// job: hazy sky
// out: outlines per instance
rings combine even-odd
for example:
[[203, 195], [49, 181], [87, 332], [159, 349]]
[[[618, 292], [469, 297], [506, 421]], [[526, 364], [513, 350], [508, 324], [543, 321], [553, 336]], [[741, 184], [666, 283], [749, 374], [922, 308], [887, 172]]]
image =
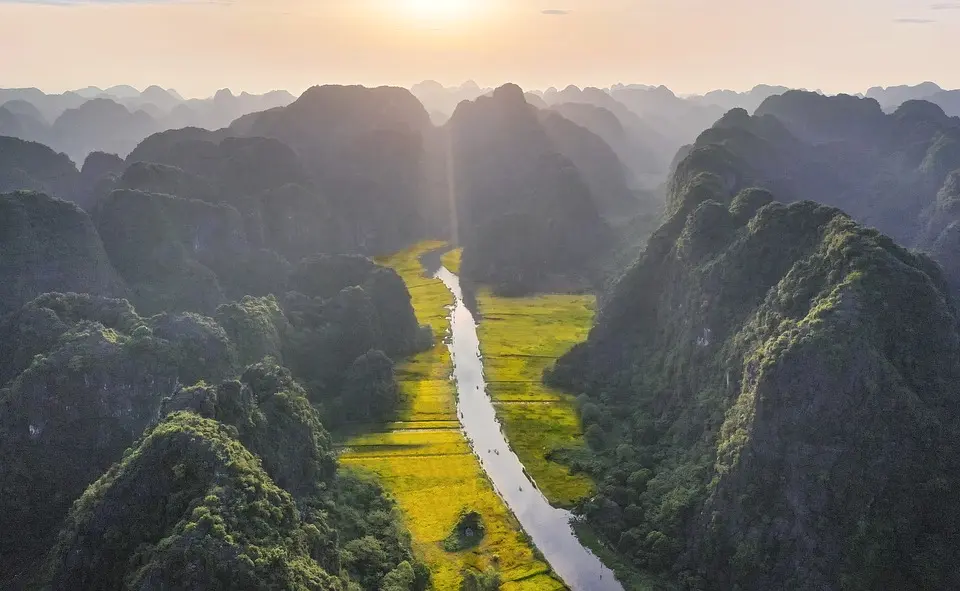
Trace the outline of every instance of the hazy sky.
[[854, 93], [872, 86], [933, 80], [948, 88], [960, 88], [960, 1], [932, 3], [919, 0], [169, 0], [0, 0], [0, 87], [35, 86], [48, 91], [126, 83], [142, 88], [153, 83], [175, 88], [186, 96], [208, 96], [221, 87], [258, 92], [284, 87], [296, 93], [318, 82], [407, 85], [428, 78], [452, 85], [471, 77], [485, 87], [512, 80], [530, 89], [572, 84], [606, 86], [616, 82], [665, 84], [681, 94], [719, 88], [747, 89], [758, 82]]

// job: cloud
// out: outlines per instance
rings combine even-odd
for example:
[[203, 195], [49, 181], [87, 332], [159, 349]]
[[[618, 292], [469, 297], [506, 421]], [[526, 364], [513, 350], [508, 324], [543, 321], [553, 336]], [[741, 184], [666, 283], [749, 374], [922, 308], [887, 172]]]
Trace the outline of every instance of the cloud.
[[930, 6], [931, 10], [960, 10], [960, 2], [949, 2], [945, 3], [937, 3]]
[[895, 23], [902, 24], [912, 24], [919, 25], [932, 24], [938, 22], [934, 19], [918, 18], [899, 18], [894, 20]]
[[556, 9], [546, 9], [541, 11], [542, 14], [552, 16], [563, 16], [567, 15], [572, 12], [568, 10]]

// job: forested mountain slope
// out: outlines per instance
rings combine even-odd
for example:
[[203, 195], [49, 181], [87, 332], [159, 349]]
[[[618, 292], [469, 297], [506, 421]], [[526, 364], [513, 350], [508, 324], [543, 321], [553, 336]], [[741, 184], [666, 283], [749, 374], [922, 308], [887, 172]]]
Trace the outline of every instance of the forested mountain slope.
[[[937, 260], [948, 269], [955, 267], [958, 253], [934, 248], [942, 232], [958, 219], [953, 212], [951, 172], [960, 169], [960, 119], [947, 117], [937, 105], [921, 101], [904, 102], [893, 114], [884, 114], [875, 100], [845, 96], [827, 97], [814, 93], [794, 91], [767, 99], [752, 117], [741, 110], [732, 110], [699, 137], [688, 157], [679, 162], [672, 184], [674, 197], [701, 172], [715, 172], [729, 191], [757, 185], [771, 189], [783, 202], [810, 198], [842, 209], [863, 224], [875, 227], [906, 246], [937, 251]], [[667, 205], [675, 211], [678, 202]]]
[[[527, 103], [519, 86], [507, 85], [496, 90], [491, 96], [460, 104], [444, 130], [449, 136], [452, 174], [451, 187], [456, 203], [458, 240], [464, 245], [463, 272], [468, 278], [519, 291], [537, 289], [552, 281], [552, 276], [566, 276], [575, 281], [589, 272], [592, 261], [613, 243], [610, 229], [599, 213], [601, 207], [584, 176], [562, 152], [541, 120], [535, 107]], [[575, 133], [589, 133], [581, 127]]]
[[41, 294], [51, 291], [70, 291], [107, 296], [123, 296], [127, 294], [126, 286], [110, 263], [99, 235], [89, 217], [74, 204], [33, 192], [0, 194], [0, 315], [13, 311]]
[[[622, 276], [605, 303], [589, 339], [562, 358], [548, 380], [580, 394], [587, 438], [598, 457], [580, 465], [604, 480], [598, 495], [580, 506], [589, 521], [634, 568], [663, 575], [665, 584], [685, 589], [948, 589], [959, 585], [960, 467], [958, 457], [960, 342], [957, 312], [940, 268], [926, 256], [908, 252], [877, 231], [862, 227], [838, 210], [805, 200], [784, 206], [767, 191], [747, 188], [755, 171], [775, 171], [779, 149], [801, 145], [777, 120], [734, 112], [700, 139], [724, 133], [728, 141], [697, 147], [674, 178], [671, 218], [652, 236], [643, 255]], [[783, 190], [810, 190], [786, 183]]]
[[[76, 205], [35, 193], [2, 195], [2, 285], [7, 286], [0, 322], [0, 550], [0, 584], [6, 588], [33, 589], [43, 577], [54, 588], [68, 588], [80, 581], [92, 588], [137, 588], [184, 582], [202, 587], [278, 584], [305, 588], [423, 589], [425, 572], [413, 562], [406, 533], [377, 485], [334, 473], [328, 442], [318, 420], [335, 427], [392, 420], [401, 401], [392, 362], [430, 345], [432, 336], [418, 325], [406, 286], [396, 273], [360, 256], [312, 256], [293, 266], [278, 258], [259, 276], [244, 264], [249, 251], [240, 214], [228, 205], [120, 189], [96, 207], [97, 226]], [[53, 543], [71, 504], [115, 463], [76, 508], [44, 573], [37, 564]], [[264, 358], [266, 365], [247, 370], [240, 385], [205, 386], [234, 378]], [[184, 416], [163, 420], [168, 411], [186, 409], [219, 422]], [[168, 512], [159, 511], [155, 493], [173, 500]], [[190, 532], [220, 532], [225, 522], [224, 538], [219, 541]], [[128, 296], [152, 315], [137, 312], [128, 301], [107, 296]], [[209, 509], [212, 521], [198, 518], [201, 504]], [[125, 455], [146, 428], [149, 434]], [[247, 523], [251, 510], [264, 519]], [[303, 467], [315, 457], [319, 469]], [[324, 448], [314, 455], [311, 441]]]
[[289, 106], [270, 110], [238, 120], [231, 128], [238, 135], [276, 138], [294, 149], [318, 186], [356, 226], [357, 243], [364, 252], [385, 253], [407, 245], [430, 231], [436, 213], [430, 211], [431, 202], [429, 168], [427, 161], [433, 127], [424, 106], [406, 89], [386, 87], [374, 88], [335, 86], [318, 86], [308, 90]]

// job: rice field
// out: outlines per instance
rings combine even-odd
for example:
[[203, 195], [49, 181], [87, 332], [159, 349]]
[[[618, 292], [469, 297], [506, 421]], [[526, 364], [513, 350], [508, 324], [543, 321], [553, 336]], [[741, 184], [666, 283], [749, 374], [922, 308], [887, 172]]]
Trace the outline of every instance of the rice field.
[[481, 316], [478, 330], [487, 386], [508, 441], [540, 488], [553, 505], [568, 507], [593, 492], [593, 483], [587, 476], [570, 474], [566, 466], [547, 460], [545, 456], [552, 448], [585, 446], [573, 396], [547, 387], [542, 382], [542, 372], [575, 344], [585, 339], [593, 321], [595, 302], [593, 296], [551, 294], [520, 298], [497, 297], [488, 289], [484, 288], [476, 295]]
[[462, 249], [458, 247], [458, 249], [451, 250], [444, 254], [441, 259], [442, 265], [455, 274], [459, 274], [460, 272]]
[[[423, 276], [419, 258], [424, 253], [442, 247], [443, 243], [427, 242], [377, 262], [394, 268], [406, 281], [419, 322], [433, 327], [435, 340], [434, 348], [397, 365], [398, 378], [405, 396], [405, 404], [399, 420], [382, 432], [360, 435], [348, 441], [340, 459], [346, 465], [375, 473], [398, 503], [412, 536], [415, 551], [431, 568], [434, 588], [441, 590], [459, 590], [463, 569], [470, 567], [481, 570], [494, 566], [501, 572], [504, 590], [545, 591], [565, 589], [565, 585], [552, 575], [547, 564], [536, 556], [516, 520], [492, 487], [459, 428], [456, 412], [456, 391], [451, 379], [452, 362], [444, 340], [448, 323], [446, 306], [453, 304], [453, 297], [440, 281]], [[482, 514], [487, 534], [477, 547], [451, 554], [440, 546], [455, 525], [460, 511], [466, 506]]]

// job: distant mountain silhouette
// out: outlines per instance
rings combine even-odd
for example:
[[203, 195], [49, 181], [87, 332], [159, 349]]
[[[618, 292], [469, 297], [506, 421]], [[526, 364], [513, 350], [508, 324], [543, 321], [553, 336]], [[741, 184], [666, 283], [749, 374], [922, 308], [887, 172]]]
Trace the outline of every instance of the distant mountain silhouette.
[[410, 90], [431, 114], [432, 121], [437, 124], [443, 124], [453, 113], [459, 103], [465, 100], [473, 100], [489, 92], [492, 89], [481, 89], [474, 81], [468, 81], [458, 87], [445, 87], [435, 81], [429, 80], [413, 85]]
[[108, 99], [93, 99], [74, 109], [67, 109], [54, 123], [51, 130], [51, 142], [56, 148], [65, 152], [77, 162], [82, 162], [89, 153], [97, 150], [126, 155], [143, 139], [157, 130], [158, 124], [151, 116], [141, 110], [131, 114], [125, 106]]
[[937, 104], [942, 107], [946, 114], [953, 116], [960, 116], [960, 90], [945, 90], [934, 94], [925, 99]]
[[65, 154], [59, 154], [47, 146], [39, 143], [22, 140], [18, 138], [0, 136], [0, 193], [27, 190], [39, 191], [66, 200], [72, 199], [79, 176], [77, 169]]
[[80, 95], [72, 92], [48, 95], [35, 88], [26, 88], [24, 89], [0, 89], [0, 104], [15, 100], [21, 100], [31, 103], [42, 113], [43, 121], [52, 122], [63, 113], [66, 109], [78, 107], [88, 99]]
[[872, 87], [866, 92], [865, 97], [876, 100], [884, 111], [890, 111], [894, 110], [902, 104], [910, 100], [919, 100], [928, 99], [943, 90], [940, 86], [932, 82], [925, 82], [921, 84], [912, 86], [908, 85], [904, 85], [888, 87]]
[[743, 110], [733, 110], [700, 136], [689, 155], [678, 165], [672, 192], [694, 181], [696, 175], [706, 170], [718, 176], [728, 187], [741, 188], [760, 186], [771, 190], [784, 202], [814, 196], [827, 205], [839, 207], [863, 224], [877, 228], [904, 245], [934, 250], [944, 268], [958, 268], [960, 251], [946, 251], [953, 231], [948, 229], [960, 216], [954, 205], [956, 180], [955, 171], [960, 171], [960, 118], [949, 118], [938, 105], [924, 101], [907, 101], [891, 114], [884, 114], [876, 100], [843, 95], [828, 97], [811, 92], [793, 91], [768, 99], [752, 118]]
[[[176, 91], [153, 85], [140, 92], [129, 86], [112, 87], [105, 90], [92, 86], [72, 92], [48, 95], [36, 89], [0, 89], [0, 105], [14, 115], [0, 112], [0, 134], [45, 143], [67, 152], [79, 164], [89, 151], [126, 152], [142, 139], [154, 131], [192, 126], [214, 130], [225, 127], [242, 115], [289, 104], [296, 97], [285, 91], [274, 91], [261, 95], [242, 93], [236, 96], [228, 90], [220, 91], [217, 97], [185, 101]], [[93, 101], [101, 101], [84, 109], [85, 115], [71, 114], [53, 131], [47, 129], [69, 110], [76, 110]], [[108, 116], [103, 101], [109, 101], [123, 106], [134, 118], [128, 117], [116, 109]], [[102, 123], [95, 125], [79, 121], [89, 117]], [[143, 115], [147, 115], [154, 123], [148, 126]]]
[[16, 115], [32, 118], [38, 122], [46, 124], [47, 122], [43, 115], [37, 107], [29, 101], [22, 99], [14, 99], [4, 103], [0, 106], [10, 112]]
[[357, 86], [317, 86], [308, 90], [289, 106], [273, 109], [241, 119], [231, 126], [232, 131], [241, 135], [274, 138], [292, 147], [298, 154], [320, 191], [336, 202], [340, 211], [355, 224], [355, 242], [362, 251], [374, 253], [390, 251], [425, 233], [432, 215], [429, 195], [425, 195], [428, 144], [434, 132], [428, 113], [420, 102], [406, 89], [390, 87], [368, 88]]
[[[577, 169], [558, 144], [568, 142], [567, 151], [578, 141], [575, 136], [554, 141], [547, 127], [553, 128], [555, 137], [570, 134], [583, 138], [588, 131], [548, 113], [545, 125], [535, 107], [527, 103], [522, 90], [514, 85], [505, 85], [490, 95], [460, 104], [444, 129], [449, 136], [453, 184], [451, 188], [457, 204], [459, 239], [464, 246], [463, 273], [468, 279], [495, 284], [501, 291], [520, 292], [541, 288], [563, 277], [568, 281], [582, 281], [588, 276], [591, 262], [612, 244], [610, 230], [601, 218], [598, 205], [582, 172]], [[620, 165], [613, 157], [610, 165]]]
[[728, 90], [717, 90], [709, 92], [701, 96], [695, 96], [687, 98], [692, 102], [704, 105], [712, 105], [721, 107], [727, 110], [735, 108], [743, 108], [752, 114], [763, 101], [770, 97], [787, 92], [790, 88], [782, 86], [762, 85], [755, 86], [751, 91], [739, 92]]
[[638, 202], [628, 183], [626, 169], [617, 154], [604, 139], [587, 128], [579, 125], [557, 112], [542, 110], [538, 112], [540, 122], [556, 150], [568, 159], [577, 168], [591, 193], [595, 206], [600, 214], [611, 221], [624, 216], [631, 216], [636, 213]]

